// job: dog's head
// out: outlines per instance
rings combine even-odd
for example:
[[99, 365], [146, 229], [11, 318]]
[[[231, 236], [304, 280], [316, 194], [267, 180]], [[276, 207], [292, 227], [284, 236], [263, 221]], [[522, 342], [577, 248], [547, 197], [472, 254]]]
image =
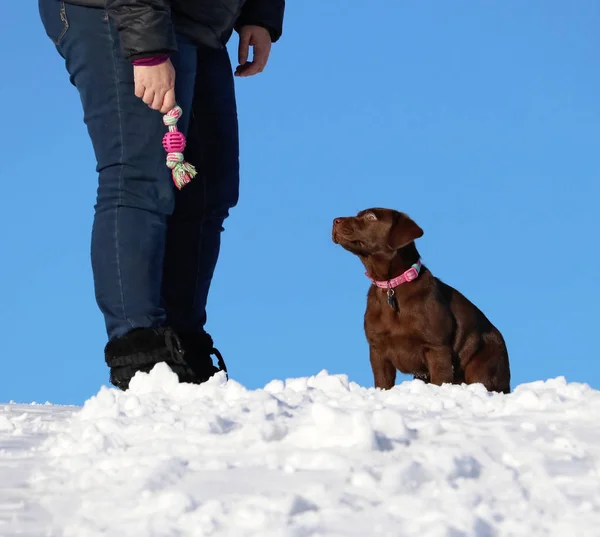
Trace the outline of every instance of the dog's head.
[[333, 242], [359, 257], [366, 257], [376, 254], [387, 254], [391, 255], [412, 243], [423, 235], [423, 230], [406, 214], [398, 211], [382, 208], [371, 208], [359, 212], [355, 217], [341, 217], [334, 219], [332, 233]]

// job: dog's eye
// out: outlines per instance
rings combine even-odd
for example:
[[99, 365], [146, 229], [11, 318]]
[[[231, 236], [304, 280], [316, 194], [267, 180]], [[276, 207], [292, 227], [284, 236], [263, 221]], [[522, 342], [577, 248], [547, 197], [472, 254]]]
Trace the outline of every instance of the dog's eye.
[[372, 213], [367, 213], [364, 215], [364, 219], [372, 221], [377, 220], [377, 217]]

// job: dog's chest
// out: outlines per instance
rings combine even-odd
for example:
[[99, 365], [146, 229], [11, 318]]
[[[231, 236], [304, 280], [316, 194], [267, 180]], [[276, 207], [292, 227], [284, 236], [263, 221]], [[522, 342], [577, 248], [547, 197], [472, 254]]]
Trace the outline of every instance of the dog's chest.
[[404, 373], [414, 373], [425, 370], [424, 352], [424, 342], [415, 336], [414, 326], [415, 322], [413, 313], [407, 308], [403, 308], [401, 303], [390, 306], [385, 295], [383, 297], [375, 295], [369, 298], [365, 315], [365, 334], [370, 345], [376, 349], [378, 353], [393, 361], [395, 366]]

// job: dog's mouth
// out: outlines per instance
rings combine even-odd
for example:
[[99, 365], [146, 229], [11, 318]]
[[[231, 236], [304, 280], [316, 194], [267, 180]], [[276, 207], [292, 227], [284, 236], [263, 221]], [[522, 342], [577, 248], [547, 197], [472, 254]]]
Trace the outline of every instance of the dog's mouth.
[[340, 221], [335, 221], [332, 230], [332, 236], [333, 242], [339, 244], [352, 242], [352, 230], [346, 225]]
[[354, 240], [349, 236], [342, 231], [336, 228], [332, 229], [332, 238], [334, 243], [342, 245], [346, 245], [360, 243], [361, 241]]
[[350, 252], [359, 255], [364, 253], [366, 245], [363, 241], [356, 238], [355, 231], [349, 222], [343, 221], [341, 219], [335, 221], [332, 230], [332, 239], [334, 243], [339, 245]]
[[352, 253], [359, 254], [363, 254], [365, 251], [365, 245], [364, 241], [352, 239], [341, 234], [337, 231], [334, 230], [333, 235], [333, 242], [341, 246], [345, 249]]

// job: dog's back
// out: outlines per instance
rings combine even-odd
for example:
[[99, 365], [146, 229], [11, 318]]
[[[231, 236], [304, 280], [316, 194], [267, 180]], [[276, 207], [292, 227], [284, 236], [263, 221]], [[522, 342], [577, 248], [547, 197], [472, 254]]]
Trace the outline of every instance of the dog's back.
[[455, 366], [455, 382], [482, 383], [491, 390], [506, 393], [510, 393], [510, 371], [508, 353], [504, 338], [500, 332], [491, 322], [480, 309], [461, 293], [438, 278], [434, 277], [439, 293], [439, 299], [445, 302], [455, 321], [455, 326], [453, 342], [453, 349], [458, 362]]

